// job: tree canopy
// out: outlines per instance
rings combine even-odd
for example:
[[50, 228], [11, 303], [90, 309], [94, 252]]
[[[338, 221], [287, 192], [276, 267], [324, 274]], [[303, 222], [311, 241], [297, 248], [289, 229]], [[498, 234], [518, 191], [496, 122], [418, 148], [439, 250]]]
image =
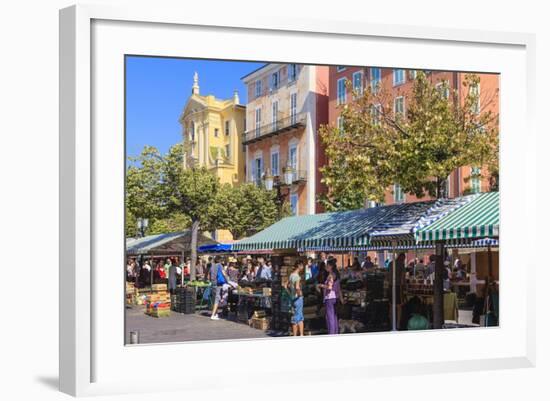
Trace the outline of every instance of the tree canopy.
[[465, 91], [452, 90], [445, 80], [434, 84], [424, 72], [418, 71], [410, 94], [402, 94], [401, 101], [379, 87], [367, 87], [362, 94], [353, 91], [353, 100], [341, 107], [341, 123], [339, 127], [323, 126], [320, 130], [320, 136], [326, 148], [328, 164], [322, 168], [323, 180], [329, 188], [329, 193], [319, 199], [327, 210], [343, 210], [364, 207], [365, 201], [383, 202], [385, 191], [393, 184], [399, 184], [403, 191], [420, 197], [426, 194], [436, 197], [444, 196], [445, 181], [452, 171], [461, 166], [471, 166], [486, 167], [494, 179], [498, 179], [498, 115], [484, 109], [489, 98], [481, 99], [479, 92], [479, 77], [474, 74], [467, 74], [462, 85]]
[[235, 239], [240, 239], [255, 233], [274, 223], [279, 217], [279, 209], [276, 203], [274, 191], [268, 191], [251, 183], [245, 183], [234, 187], [228, 184], [223, 184], [217, 194], [216, 201], [210, 205], [209, 216], [216, 221], [209, 222], [209, 226], [215, 226], [219, 228], [229, 230]]

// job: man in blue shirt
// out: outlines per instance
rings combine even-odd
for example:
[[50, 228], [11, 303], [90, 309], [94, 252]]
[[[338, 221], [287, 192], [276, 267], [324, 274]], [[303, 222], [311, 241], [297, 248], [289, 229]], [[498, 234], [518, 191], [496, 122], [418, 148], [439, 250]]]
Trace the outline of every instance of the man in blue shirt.
[[[220, 262], [220, 257], [216, 256], [208, 272], [208, 278], [211, 283], [213, 292], [214, 302], [211, 317], [212, 320], [219, 320], [217, 312], [219, 303], [221, 299], [221, 293], [223, 284], [227, 283], [229, 280]], [[222, 281], [220, 283], [219, 277]]]

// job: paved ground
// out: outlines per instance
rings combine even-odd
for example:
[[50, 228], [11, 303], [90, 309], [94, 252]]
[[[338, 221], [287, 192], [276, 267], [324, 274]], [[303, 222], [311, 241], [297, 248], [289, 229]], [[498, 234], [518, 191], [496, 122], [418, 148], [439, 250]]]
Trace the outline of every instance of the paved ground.
[[[263, 338], [270, 337], [269, 333], [252, 328], [245, 324], [223, 319], [216, 321], [210, 320], [209, 316], [200, 314], [189, 315], [172, 312], [170, 317], [156, 318], [145, 315], [143, 306], [134, 306], [126, 309], [126, 342], [129, 343], [129, 331], [139, 331], [140, 343], [156, 343], [229, 339]], [[471, 311], [459, 310], [459, 324], [471, 325]]]
[[139, 331], [140, 343], [156, 343], [189, 341], [210, 340], [230, 339], [259, 338], [270, 336], [262, 330], [254, 329], [245, 324], [221, 319], [217, 321], [213, 321], [207, 316], [199, 314], [190, 315], [172, 312], [170, 317], [155, 318], [145, 315], [143, 306], [134, 306], [126, 309], [126, 342], [129, 343], [129, 331]]

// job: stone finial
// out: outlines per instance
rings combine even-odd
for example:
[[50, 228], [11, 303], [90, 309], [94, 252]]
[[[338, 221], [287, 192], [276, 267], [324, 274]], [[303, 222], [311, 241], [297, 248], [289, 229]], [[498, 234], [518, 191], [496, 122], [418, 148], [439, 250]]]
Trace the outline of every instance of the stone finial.
[[240, 102], [238, 92], [237, 90], [234, 90], [233, 98], [233, 102], [236, 104], [240, 104]]
[[192, 94], [199, 95], [199, 89], [198, 78], [198, 74], [199, 73], [195, 72], [193, 78]]

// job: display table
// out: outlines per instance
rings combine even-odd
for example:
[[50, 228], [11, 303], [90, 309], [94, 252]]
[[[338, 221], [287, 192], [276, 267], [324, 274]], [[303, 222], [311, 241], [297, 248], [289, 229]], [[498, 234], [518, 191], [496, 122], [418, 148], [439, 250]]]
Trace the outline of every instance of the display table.
[[248, 319], [249, 320], [254, 310], [263, 309], [271, 309], [271, 295], [260, 293], [249, 293], [237, 290], [233, 290], [233, 295], [237, 295], [237, 320], [239, 321], [248, 323]]

